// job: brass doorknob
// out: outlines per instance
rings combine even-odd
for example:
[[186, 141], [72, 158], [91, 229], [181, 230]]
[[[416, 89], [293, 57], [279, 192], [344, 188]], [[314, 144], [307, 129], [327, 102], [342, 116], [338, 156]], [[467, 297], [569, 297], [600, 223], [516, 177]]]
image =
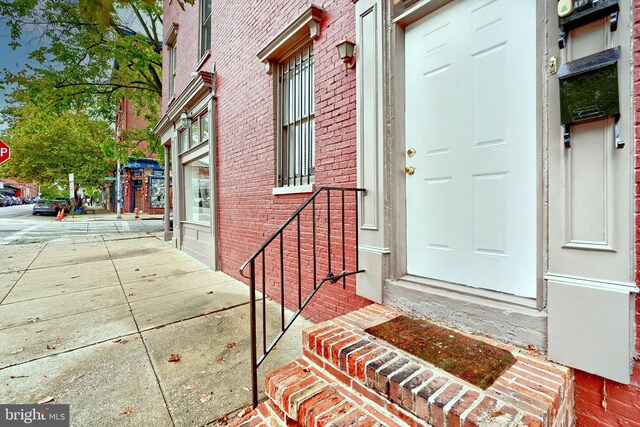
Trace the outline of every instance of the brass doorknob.
[[409, 175], [413, 175], [415, 172], [415, 167], [411, 166], [407, 166], [406, 168], [405, 166], [405, 173]]
[[410, 148], [406, 150], [408, 151], [406, 152], [408, 157], [412, 157], [416, 154], [416, 150], [414, 148]]

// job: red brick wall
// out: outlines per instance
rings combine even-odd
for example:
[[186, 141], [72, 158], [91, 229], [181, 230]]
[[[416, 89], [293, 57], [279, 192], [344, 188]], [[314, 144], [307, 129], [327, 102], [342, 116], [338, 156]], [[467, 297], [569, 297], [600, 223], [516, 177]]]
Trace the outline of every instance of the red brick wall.
[[[201, 65], [201, 69], [210, 70], [216, 63], [218, 104], [217, 113], [218, 222], [221, 270], [241, 280], [238, 270], [244, 261], [307, 199], [309, 194], [272, 196], [275, 178], [273, 77], [266, 74], [256, 54], [267, 42], [309, 5], [307, 0], [266, 0], [258, 2], [227, 1], [213, 1], [211, 56]], [[330, 0], [324, 3], [325, 12], [321, 25], [321, 36], [314, 44], [316, 163], [316, 186], [356, 187], [355, 71], [351, 69], [346, 77], [335, 45], [344, 37], [355, 40], [354, 4], [349, 1]], [[165, 1], [165, 31], [173, 22], [179, 25], [177, 40], [178, 57], [176, 97], [183, 91], [198, 63], [198, 3], [182, 12], [176, 4]], [[353, 277], [347, 279], [347, 287], [344, 291], [341, 284], [326, 284], [302, 315], [313, 320], [325, 320], [369, 304], [369, 300], [355, 296], [355, 281]], [[297, 242], [294, 231], [285, 233], [284, 257], [286, 286], [285, 301], [291, 309], [297, 307]], [[310, 231], [311, 217], [307, 212], [302, 218], [301, 229], [304, 235], [301, 249], [303, 299], [313, 288], [312, 243]], [[280, 301], [279, 241], [267, 253], [267, 295]], [[354, 197], [347, 196], [346, 214], [347, 234], [345, 241], [347, 268], [355, 266]], [[338, 274], [342, 269], [341, 234], [339, 227], [341, 210], [332, 211], [332, 272]], [[326, 209], [318, 206], [318, 246], [326, 246]], [[168, 69], [164, 69], [165, 75], [163, 113], [168, 108]], [[326, 260], [318, 259], [318, 278], [327, 273]], [[331, 197], [334, 208], [341, 204], [340, 195]], [[317, 253], [326, 256], [326, 249]]]
[[[640, 427], [640, 327], [640, 297], [636, 297], [636, 336], [635, 359], [633, 373], [630, 385], [624, 385], [603, 379], [597, 376], [579, 371], [575, 372], [575, 410], [577, 418], [577, 426], [629, 426]], [[640, 3], [635, 2], [634, 9], [634, 73], [635, 123], [636, 135], [635, 154], [636, 222], [636, 270], [640, 264], [637, 257], [640, 252], [640, 107], [640, 52]], [[636, 282], [640, 287], [640, 274], [636, 273]]]
[[[176, 84], [175, 97], [179, 96], [192, 79], [191, 73], [195, 71], [200, 60], [198, 48], [199, 44], [199, 0], [195, 1], [194, 6], [184, 2], [184, 12], [176, 1], [163, 0], [163, 36], [174, 23], [179, 25], [175, 45], [177, 49]], [[163, 52], [163, 91], [162, 114], [166, 113], [169, 100], [169, 67], [168, 54], [169, 46], [165, 45]], [[214, 1], [214, 18], [217, 10], [224, 7], [223, 2]], [[211, 70], [211, 63], [210, 59], [201, 64], [200, 69]]]

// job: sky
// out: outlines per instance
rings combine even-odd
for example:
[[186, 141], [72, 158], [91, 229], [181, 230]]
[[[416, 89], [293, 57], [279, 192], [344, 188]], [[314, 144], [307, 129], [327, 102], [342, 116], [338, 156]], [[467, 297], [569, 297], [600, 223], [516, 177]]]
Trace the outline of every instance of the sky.
[[[37, 48], [36, 41], [32, 41], [33, 35], [24, 33], [20, 41], [22, 46], [14, 50], [8, 45], [11, 41], [9, 30], [6, 24], [6, 18], [0, 16], [0, 70], [8, 69], [10, 71], [15, 72], [23, 68], [28, 62], [28, 55], [31, 50]], [[4, 109], [6, 105], [5, 96], [5, 90], [0, 90], [0, 109]], [[7, 127], [0, 117], [0, 133]]]

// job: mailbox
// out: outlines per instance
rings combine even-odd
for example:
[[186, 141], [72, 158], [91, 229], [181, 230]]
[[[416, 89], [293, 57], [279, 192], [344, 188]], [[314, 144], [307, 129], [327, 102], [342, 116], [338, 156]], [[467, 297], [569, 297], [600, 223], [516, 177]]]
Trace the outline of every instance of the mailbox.
[[[565, 133], [564, 138], [566, 147], [570, 147], [570, 129], [571, 125], [590, 120], [600, 119], [613, 116], [617, 122], [619, 118], [619, 100], [617, 63], [620, 57], [620, 47], [616, 47], [563, 64], [559, 69], [561, 122], [565, 127]], [[621, 149], [624, 144], [619, 137], [618, 127], [616, 124], [616, 147]]]
[[576, 28], [590, 23], [608, 16], [610, 17], [610, 31], [616, 31], [618, 22], [619, 7], [618, 0], [559, 0], [558, 5], [559, 27], [562, 29], [558, 42], [561, 49], [565, 47], [567, 40], [567, 33]]

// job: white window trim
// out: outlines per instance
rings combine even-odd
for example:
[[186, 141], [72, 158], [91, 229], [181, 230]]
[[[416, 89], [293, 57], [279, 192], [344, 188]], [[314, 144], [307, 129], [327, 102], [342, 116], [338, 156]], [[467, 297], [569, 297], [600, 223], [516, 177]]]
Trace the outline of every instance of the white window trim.
[[[211, 47], [211, 40], [209, 40], [209, 45], [206, 50], [202, 50], [203, 44], [203, 32], [204, 22], [208, 19], [209, 23], [208, 25], [210, 30], [209, 33], [209, 38], [211, 38], [212, 34], [211, 28], [213, 11], [212, 10], [212, 0], [201, 0], [200, 4], [198, 32], [199, 36], [198, 41], [198, 52], [201, 59], [199, 62], [200, 65], [210, 53]], [[211, 3], [209, 15], [207, 19], [203, 16], [204, 6], [205, 2]]]
[[300, 194], [312, 193], [315, 187], [315, 183], [310, 183], [312, 184], [298, 185], [292, 186], [274, 187], [272, 191], [273, 196], [274, 195]]
[[[324, 13], [323, 9], [312, 4], [306, 8], [292, 21], [269, 41], [257, 54], [258, 58], [264, 63], [266, 73], [274, 75], [273, 82], [275, 106], [276, 110], [275, 114], [280, 115], [279, 110], [282, 101], [279, 94], [279, 84], [278, 79], [280, 63], [288, 59], [306, 46], [320, 37], [320, 23]], [[274, 181], [276, 185], [273, 189], [273, 195], [308, 193], [313, 191], [315, 175], [310, 177], [310, 183], [302, 185], [277, 186], [278, 180], [277, 176], [283, 166], [279, 164], [281, 145], [281, 129], [279, 129], [279, 120], [275, 121], [275, 159], [276, 163]]]

